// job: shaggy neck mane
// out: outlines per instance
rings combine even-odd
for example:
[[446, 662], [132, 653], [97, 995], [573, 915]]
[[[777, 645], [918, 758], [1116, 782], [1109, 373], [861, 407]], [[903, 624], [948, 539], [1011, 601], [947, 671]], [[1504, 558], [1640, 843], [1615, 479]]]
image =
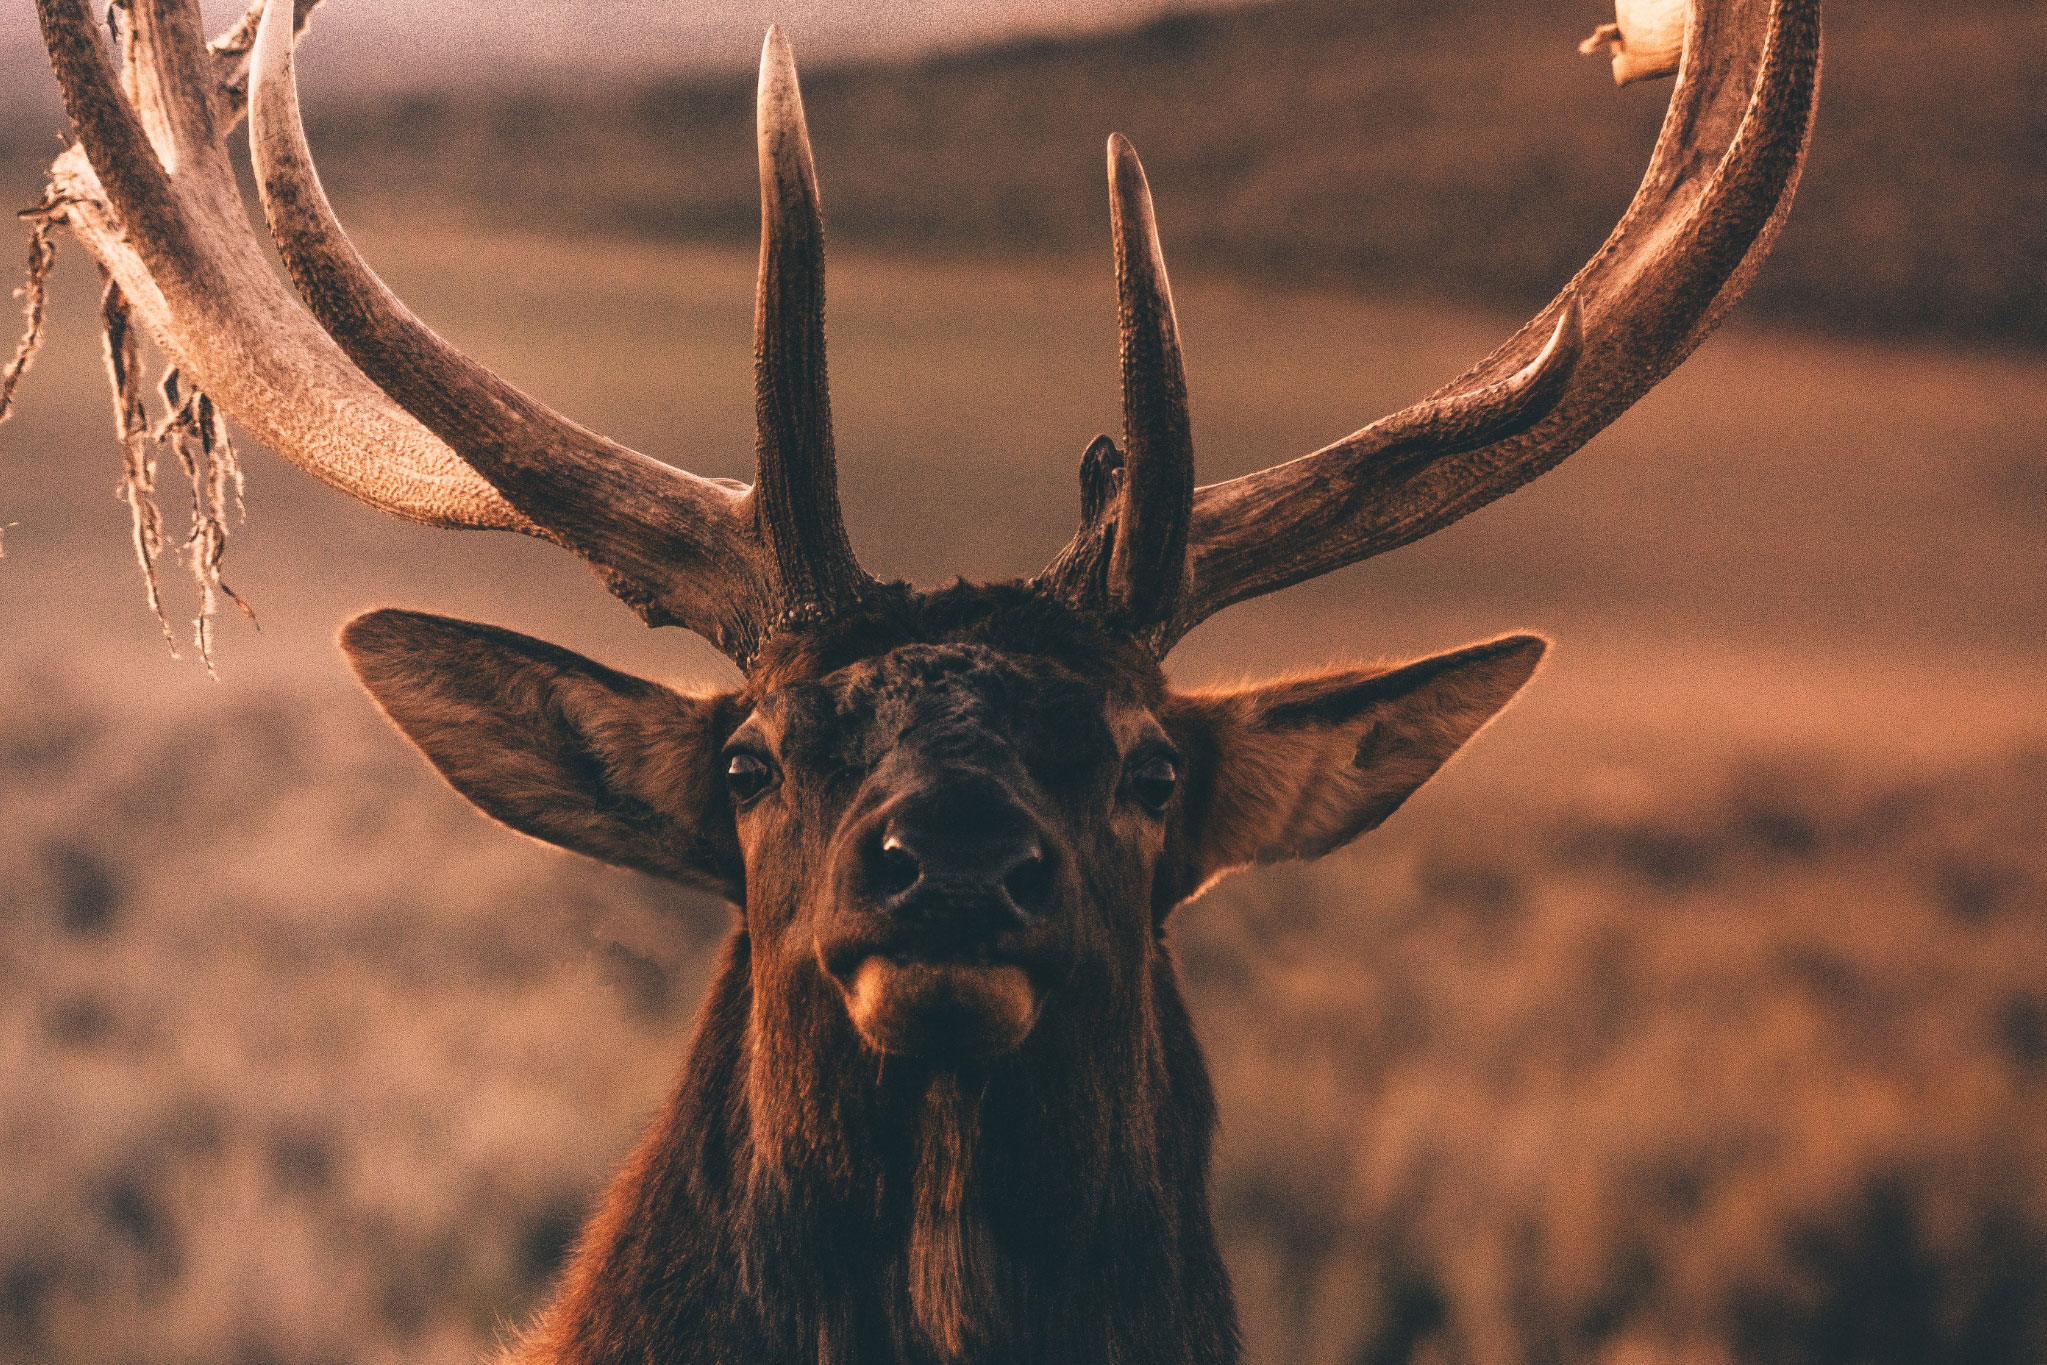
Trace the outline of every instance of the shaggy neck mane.
[[729, 943], [676, 1094], [610, 1190], [572, 1260], [559, 1299], [528, 1340], [522, 1358], [572, 1361], [1037, 1362], [1054, 1359], [1138, 1362], [1234, 1359], [1235, 1321], [1209, 1218], [1205, 1173], [1213, 1121], [1212, 1095], [1164, 952], [1139, 988], [1116, 993], [1140, 1019], [1052, 1011], [1018, 1054], [973, 1072], [942, 1071], [863, 1050], [826, 984], [772, 1012], [757, 1007], [748, 939], [742, 930]]

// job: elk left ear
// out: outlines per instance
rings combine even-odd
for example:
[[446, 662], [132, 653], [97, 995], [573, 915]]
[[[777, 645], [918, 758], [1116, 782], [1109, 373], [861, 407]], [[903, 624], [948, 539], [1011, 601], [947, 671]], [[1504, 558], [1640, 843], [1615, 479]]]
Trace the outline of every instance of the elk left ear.
[[545, 642], [499, 628], [415, 612], [384, 609], [354, 619], [340, 640], [359, 677], [383, 710], [452, 786], [489, 815], [518, 831], [566, 849], [741, 900], [744, 869], [715, 755], [742, 715], [732, 696], [690, 697], [610, 669]]
[[1169, 855], [1179, 879], [1174, 900], [1185, 899], [1231, 868], [1253, 863], [1316, 857], [1342, 846], [1383, 821], [1514, 697], [1532, 675], [1547, 646], [1540, 637], [1517, 634], [1395, 668], [1348, 670], [1232, 691], [1174, 695], [1160, 717], [1185, 755], [1187, 772]]

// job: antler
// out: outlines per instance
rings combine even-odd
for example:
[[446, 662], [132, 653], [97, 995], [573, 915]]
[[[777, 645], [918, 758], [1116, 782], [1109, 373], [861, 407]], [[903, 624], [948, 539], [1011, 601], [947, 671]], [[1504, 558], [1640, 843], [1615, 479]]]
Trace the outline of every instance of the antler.
[[[866, 590], [839, 516], [825, 386], [821, 226], [799, 91], [786, 43], [772, 30], [763, 53], [760, 94], [764, 226], [757, 345], [759, 488], [689, 475], [588, 432], [462, 355], [413, 316], [357, 255], [326, 201], [305, 142], [292, 70], [293, 35], [312, 4], [281, 0], [254, 9], [211, 53], [202, 45], [193, 0], [131, 0], [125, 93], [84, 0], [37, 0], [46, 43], [80, 141], [53, 169], [53, 206], [100, 262], [184, 376], [279, 453], [375, 508], [436, 526], [523, 531], [575, 550], [650, 624], [681, 624], [704, 635], [744, 666], [775, 623], [838, 611]], [[312, 317], [275, 278], [248, 223], [223, 142], [241, 110], [237, 65], [259, 10], [249, 75], [252, 152], [272, 237]]]
[[817, 181], [792, 55], [778, 28], [771, 27], [764, 46], [757, 96], [762, 231], [755, 323], [758, 486], [756, 495], [760, 532], [774, 550], [782, 582], [794, 591], [790, 611], [827, 614], [858, 598], [870, 580], [858, 569], [844, 528], [838, 494], [826, 369], [823, 232]]
[[[764, 45], [758, 103], [763, 226], [756, 334], [758, 485], [752, 489], [675, 470], [587, 431], [465, 358], [412, 315], [361, 260], [332, 214], [306, 148], [292, 71], [293, 33], [317, 0], [260, 3], [210, 51], [201, 45], [193, 0], [129, 0], [125, 93], [83, 0], [37, 0], [44, 35], [81, 141], [55, 163], [47, 216], [70, 224], [183, 375], [280, 453], [370, 505], [436, 526], [521, 530], [576, 550], [651, 624], [685, 624], [744, 664], [774, 627], [843, 611], [871, 586], [851, 552], [838, 503], [825, 364], [822, 230], [814, 171], [793, 64], [778, 31]], [[1555, 466], [1677, 366], [1743, 291], [1788, 211], [1809, 136], [1819, 69], [1818, 0], [1691, 0], [1677, 87], [1647, 174], [1615, 233], [1556, 300], [1484, 362], [1425, 400], [1313, 454], [1227, 483], [1197, 489], [1178, 331], [1145, 177], [1127, 141], [1111, 139], [1109, 163], [1122, 333], [1125, 451], [1098, 440], [1083, 463], [1083, 527], [1038, 581], [1047, 590], [1118, 621], [1163, 651], [1221, 608], [1389, 550], [1437, 530]], [[252, 147], [270, 231], [312, 318], [274, 278], [247, 223], [223, 141], [242, 109], [242, 55], [248, 54]]]
[[[1111, 144], [1112, 201], [1116, 206], [1128, 473], [1117, 486], [1115, 451], [1099, 441], [1083, 464], [1083, 527], [1038, 580], [1047, 590], [1116, 618], [1164, 651], [1209, 616], [1232, 604], [1315, 577], [1426, 536], [1538, 476], [1587, 442], [1689, 355], [1743, 291], [1775, 238], [1793, 197], [1808, 142], [1819, 80], [1819, 0], [1690, 0], [1680, 75], [1648, 170], [1628, 210], [1603, 246], [1554, 301], [1490, 356], [1430, 397], [1308, 456], [1193, 493], [1191, 513], [1180, 513], [1180, 482], [1193, 479], [1176, 331], [1155, 238], [1145, 271], [1128, 269], [1124, 221], [1151, 216], [1142, 174], [1120, 138]], [[1163, 551], [1172, 537], [1152, 528], [1188, 515], [1184, 557], [1124, 550], [1132, 538]], [[1140, 469], [1156, 457], [1162, 431], [1186, 472], [1170, 477]], [[1117, 580], [1121, 565], [1141, 563], [1148, 582], [1135, 587]]]
[[135, 308], [144, 326], [186, 376], [198, 382], [265, 443], [342, 490], [382, 510], [434, 525], [526, 529], [525, 522], [488, 485], [357, 372], [276, 278], [248, 224], [223, 141], [242, 112], [228, 86], [236, 71], [200, 43], [196, 5], [138, 0], [130, 6], [124, 77], [135, 102], [126, 97], [84, 0], [37, 0], [45, 41], [79, 139], [52, 167], [52, 213], [67, 223]]

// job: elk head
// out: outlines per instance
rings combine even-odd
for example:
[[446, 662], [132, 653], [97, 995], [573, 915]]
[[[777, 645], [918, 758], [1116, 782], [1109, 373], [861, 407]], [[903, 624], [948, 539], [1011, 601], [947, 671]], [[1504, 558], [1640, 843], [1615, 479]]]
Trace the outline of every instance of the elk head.
[[719, 892], [744, 906], [763, 1028], [815, 1009], [847, 1019], [872, 1053], [980, 1063], [1020, 1048], [1047, 1009], [1093, 1015], [1141, 996], [1157, 936], [1172, 908], [1234, 866], [1326, 852], [1380, 822], [1507, 702], [1535, 668], [1543, 642], [1518, 635], [1395, 669], [1356, 669], [1239, 690], [1173, 692], [1147, 651], [1029, 588], [956, 588], [932, 594], [889, 593], [801, 637], [771, 641], [744, 692], [692, 697], [639, 681], [521, 635], [408, 611], [376, 611], [349, 624], [342, 641], [367, 687], [454, 786], [499, 820], [549, 842]]
[[[1176, 691], [1160, 666], [1174, 643], [1217, 610], [1414, 541], [1536, 477], [1588, 440], [1683, 360], [1740, 294], [1789, 209], [1808, 135], [1819, 67], [1816, 0], [1693, 0], [1682, 72], [1648, 173], [1619, 227], [1557, 299], [1471, 371], [1424, 400], [1315, 452], [1230, 482], [1197, 488], [1179, 335], [1145, 177], [1127, 141], [1110, 139], [1108, 165], [1121, 326], [1123, 442], [1099, 438], [1082, 459], [1080, 530], [1030, 582], [923, 592], [871, 579], [856, 562], [840, 516], [826, 379], [821, 215], [795, 70], [779, 33], [768, 34], [758, 92], [762, 232], [756, 320], [757, 482], [750, 487], [688, 475], [582, 429], [457, 352], [406, 310], [358, 256], [331, 212], [306, 149], [291, 68], [297, 6], [274, 0], [209, 51], [190, 0], [129, 0], [125, 74], [110, 62], [83, 0], [38, 0], [44, 31], [81, 143], [57, 163], [53, 203], [185, 376], [279, 452], [376, 507], [432, 525], [520, 530], [576, 551], [647, 621], [697, 631], [741, 666], [743, 688], [688, 696], [497, 628], [388, 609], [352, 621], [342, 645], [379, 704], [459, 791], [512, 828], [567, 848], [719, 893], [745, 908], [732, 997], [748, 1021], [740, 1082], [774, 1170], [811, 1162], [841, 1181], [865, 1100], [825, 1095], [818, 1074], [996, 1075], [1052, 1106], [1095, 1106], [1077, 1150], [1154, 1141], [1139, 1095], [1190, 1114], [1191, 1169], [1206, 1157], [1207, 1100], [1161, 941], [1171, 911], [1230, 868], [1334, 850], [1384, 819], [1513, 697], [1544, 651], [1537, 637], [1511, 636], [1399, 667], [1350, 669], [1227, 691]], [[245, 59], [253, 157], [269, 228], [299, 297], [281, 287], [248, 229], [223, 141], [241, 110]], [[918, 1309], [930, 1342], [964, 1320]]]

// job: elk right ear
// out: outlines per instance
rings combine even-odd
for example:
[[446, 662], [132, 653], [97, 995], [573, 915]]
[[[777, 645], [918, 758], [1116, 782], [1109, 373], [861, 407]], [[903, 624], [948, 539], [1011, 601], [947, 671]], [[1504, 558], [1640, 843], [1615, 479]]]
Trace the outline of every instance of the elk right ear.
[[1172, 837], [1176, 880], [1167, 887], [1175, 901], [1191, 896], [1226, 871], [1249, 864], [1320, 857], [1381, 823], [1515, 696], [1531, 676], [1546, 647], [1539, 637], [1516, 634], [1398, 667], [1347, 670], [1244, 688], [1173, 696], [1160, 716], [1186, 753], [1189, 775], [1180, 825]]
[[744, 892], [743, 864], [717, 757], [741, 717], [734, 696], [691, 697], [609, 669], [559, 647], [508, 630], [416, 612], [387, 609], [357, 617], [341, 633], [341, 643], [361, 681], [384, 711], [453, 787], [492, 817], [527, 835], [604, 861], [633, 868], [742, 901]]

